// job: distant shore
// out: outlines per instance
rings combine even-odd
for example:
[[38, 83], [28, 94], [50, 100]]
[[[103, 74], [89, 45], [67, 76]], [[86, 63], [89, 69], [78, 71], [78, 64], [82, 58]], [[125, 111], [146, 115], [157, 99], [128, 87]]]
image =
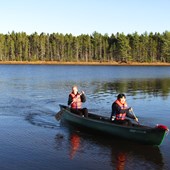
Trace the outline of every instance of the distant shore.
[[2, 65], [8, 64], [25, 65], [29, 64], [32, 65], [98, 65], [115, 66], [124, 66], [122, 65], [127, 66], [170, 66], [170, 63], [160, 62], [145, 63], [135, 62], [130, 62], [126, 63], [122, 62], [123, 63], [119, 62], [67, 62], [51, 61], [33, 61], [35, 62], [29, 61], [0, 61], [1, 66]]

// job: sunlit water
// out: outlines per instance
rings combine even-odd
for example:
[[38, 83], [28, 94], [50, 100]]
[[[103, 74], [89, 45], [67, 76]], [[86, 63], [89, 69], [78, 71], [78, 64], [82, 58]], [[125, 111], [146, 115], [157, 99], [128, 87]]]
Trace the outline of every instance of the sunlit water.
[[111, 103], [115, 100], [118, 93], [126, 93], [128, 105], [133, 107], [135, 113], [139, 119], [139, 123], [154, 126], [159, 123], [170, 127], [170, 67], [142, 66], [66, 66], [44, 65], [0, 65], [0, 127], [1, 131], [0, 136], [0, 169], [6, 170], [17, 169], [33, 170], [42, 169], [60, 169], [64, 170], [71, 169], [82, 169], [86, 170], [105, 169], [123, 169], [127, 170], [136, 169], [153, 169], [166, 170], [170, 169], [170, 135], [167, 136], [160, 147], [145, 146], [118, 139], [105, 139], [101, 136], [96, 136], [82, 132], [70, 129], [67, 125], [63, 125], [54, 118], [55, 114], [59, 111], [59, 104], [67, 104], [68, 94], [70, 93], [72, 85], [77, 84], [80, 91], [84, 90], [88, 101], [83, 105], [92, 112], [104, 115], [109, 117], [111, 112]]

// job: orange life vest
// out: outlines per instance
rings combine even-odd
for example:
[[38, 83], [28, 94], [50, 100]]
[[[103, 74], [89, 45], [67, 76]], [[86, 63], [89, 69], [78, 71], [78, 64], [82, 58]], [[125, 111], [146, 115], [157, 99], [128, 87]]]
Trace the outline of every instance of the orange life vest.
[[82, 107], [81, 96], [78, 92], [76, 95], [73, 93], [69, 94], [71, 95], [73, 100], [75, 101], [71, 103], [71, 108], [76, 109], [80, 109]]
[[[116, 113], [116, 120], [124, 120], [126, 116], [126, 112], [122, 113]], [[124, 110], [128, 108], [126, 101], [123, 105], [119, 100], [116, 100], [115, 103], [116, 103], [122, 108], [120, 109]]]

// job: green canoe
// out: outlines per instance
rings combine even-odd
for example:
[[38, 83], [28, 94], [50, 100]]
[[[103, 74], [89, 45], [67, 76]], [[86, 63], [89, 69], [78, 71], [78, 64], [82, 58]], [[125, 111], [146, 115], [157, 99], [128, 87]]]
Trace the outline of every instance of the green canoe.
[[115, 124], [107, 117], [102, 116], [90, 113], [88, 114], [88, 118], [80, 116], [70, 112], [70, 111], [69, 107], [62, 105], [60, 105], [60, 110], [61, 111], [56, 114], [56, 119], [61, 119], [75, 126], [88, 130], [88, 132], [96, 132], [101, 134], [99, 135], [108, 135], [109, 137], [113, 137], [117, 136], [121, 138], [138, 142], [143, 144], [154, 145], [160, 145], [163, 141], [164, 138], [169, 130], [166, 126], [162, 125], [156, 125], [155, 127], [151, 127], [135, 124], [131, 126], [121, 125]]

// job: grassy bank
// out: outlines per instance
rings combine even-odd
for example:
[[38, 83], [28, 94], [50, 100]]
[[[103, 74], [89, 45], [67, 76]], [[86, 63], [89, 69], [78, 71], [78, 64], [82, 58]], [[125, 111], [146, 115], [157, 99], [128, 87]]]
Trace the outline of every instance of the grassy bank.
[[27, 61], [1, 61], [0, 64], [16, 64], [20, 65], [24, 64], [39, 65], [104, 65], [113, 66], [111, 65], [116, 66], [120, 65], [131, 66], [170, 66], [170, 63], [157, 62], [149, 63], [145, 63], [131, 62], [127, 63], [113, 62], [66, 62], [50, 61], [36, 61], [32, 62], [31, 60], [31, 62]]

